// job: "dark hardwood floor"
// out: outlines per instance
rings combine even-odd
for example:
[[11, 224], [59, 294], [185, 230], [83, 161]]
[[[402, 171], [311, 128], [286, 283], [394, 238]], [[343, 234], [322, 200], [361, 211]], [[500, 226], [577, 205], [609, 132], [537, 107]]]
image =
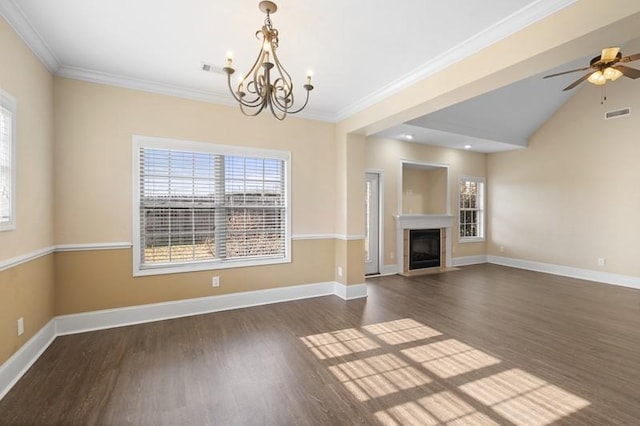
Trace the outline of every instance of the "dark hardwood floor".
[[476, 265], [455, 272], [407, 278], [396, 276], [367, 279], [369, 299], [346, 302], [332, 296], [59, 337], [0, 403], [0, 424], [82, 424], [217, 425], [360, 424], [533, 425], [537, 424], [636, 425], [640, 422], [640, 291], [491, 265]]

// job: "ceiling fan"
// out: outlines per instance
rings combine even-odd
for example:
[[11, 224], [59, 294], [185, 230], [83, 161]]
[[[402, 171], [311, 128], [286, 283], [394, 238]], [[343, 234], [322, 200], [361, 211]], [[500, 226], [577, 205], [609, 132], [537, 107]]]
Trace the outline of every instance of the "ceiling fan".
[[621, 64], [640, 60], [640, 53], [624, 57], [623, 58], [619, 47], [610, 47], [602, 50], [601, 55], [593, 58], [590, 62], [589, 67], [581, 68], [562, 72], [545, 76], [542, 78], [549, 78], [580, 71], [591, 70], [562, 90], [565, 91], [570, 90], [586, 80], [596, 85], [604, 85], [609, 80], [614, 81], [623, 75], [630, 78], [635, 79], [640, 78], [640, 70], [628, 67]]

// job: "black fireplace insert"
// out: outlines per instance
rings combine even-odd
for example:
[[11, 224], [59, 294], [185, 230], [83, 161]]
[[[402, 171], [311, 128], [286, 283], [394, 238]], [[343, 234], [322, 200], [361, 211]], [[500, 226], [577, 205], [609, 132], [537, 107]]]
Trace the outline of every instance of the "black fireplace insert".
[[422, 229], [418, 230], [409, 230], [409, 269], [411, 270], [441, 266], [441, 229]]

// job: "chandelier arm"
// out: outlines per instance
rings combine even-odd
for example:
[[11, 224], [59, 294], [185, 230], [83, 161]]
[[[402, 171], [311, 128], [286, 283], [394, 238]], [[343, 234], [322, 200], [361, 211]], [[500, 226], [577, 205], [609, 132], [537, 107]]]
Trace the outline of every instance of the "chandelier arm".
[[[283, 111], [276, 107], [274, 110], [274, 102], [273, 101], [269, 102], [268, 102], [270, 109], [272, 113], [279, 121], [283, 121], [286, 117], [287, 115], [287, 111]], [[278, 114], [279, 112], [283, 113], [279, 116]]]
[[290, 75], [284, 67], [279, 60], [275, 50], [273, 50], [273, 56], [275, 65], [278, 70], [279, 73], [286, 85], [289, 89], [289, 93], [293, 93], [293, 87], [292, 80]]
[[[275, 94], [272, 98], [272, 101], [277, 109], [285, 113], [289, 113], [289, 108], [286, 104], [284, 105], [282, 104]], [[293, 94], [290, 95], [291, 102], [287, 104], [290, 104], [292, 107], [294, 101]]]
[[241, 98], [237, 96], [233, 89], [231, 85], [231, 73], [229, 72], [227, 73], [228, 79], [228, 87], [231, 93], [235, 100], [241, 104], [242, 104], [242, 102]]
[[298, 109], [294, 111], [288, 111], [289, 114], [296, 114], [300, 112], [305, 108], [308, 103], [310, 96], [310, 90], [306, 89], [306, 98], [304, 104]]
[[[257, 90], [256, 94], [261, 98], [264, 97], [263, 91], [264, 89], [264, 83], [261, 83], [259, 77], [261, 76], [260, 72], [262, 67], [263, 67], [264, 59], [266, 55], [266, 51], [262, 47], [259, 55], [253, 67], [250, 70], [248, 75], [253, 75], [253, 81]], [[265, 74], [268, 74], [268, 70], [265, 69]]]
[[265, 86], [266, 92], [264, 96], [264, 101], [266, 105], [268, 105], [271, 112], [279, 121], [283, 121], [286, 116], [286, 112], [279, 116], [274, 107], [274, 99], [276, 95], [276, 91], [273, 88], [271, 82], [270, 70], [265, 68]]
[[[289, 108], [288, 104], [293, 105], [294, 99], [293, 93], [290, 89], [288, 96], [286, 91], [283, 88], [283, 92], [285, 92], [284, 98], [285, 102], [283, 105], [278, 98], [276, 89], [273, 93], [272, 100], [276, 105], [278, 109], [284, 112], [287, 112]], [[273, 87], [278, 87], [278, 83], [283, 81], [281, 77], [276, 80]], [[284, 83], [279, 83], [282, 85], [287, 85]], [[286, 101], [290, 98], [290, 102]]]
[[246, 101], [241, 98], [242, 97], [237, 96], [233, 89], [231, 85], [231, 74], [228, 74], [228, 86], [231, 93], [235, 100], [242, 106], [253, 108], [259, 105], [258, 101], [262, 100], [259, 98], [254, 99], [256, 100]]
[[[240, 105], [240, 109], [243, 114], [250, 117], [256, 116], [262, 112], [262, 110], [264, 110], [266, 106], [266, 104], [263, 99], [261, 103], [254, 106], [249, 106], [241, 104]], [[244, 109], [247, 108], [259, 108], [253, 113], [249, 113]]]
[[262, 96], [257, 92], [259, 91], [258, 84], [254, 81], [250, 81], [247, 84], [247, 91], [255, 96], [252, 99], [248, 100], [243, 99], [242, 103], [248, 107], [254, 107], [258, 105], [262, 102]]

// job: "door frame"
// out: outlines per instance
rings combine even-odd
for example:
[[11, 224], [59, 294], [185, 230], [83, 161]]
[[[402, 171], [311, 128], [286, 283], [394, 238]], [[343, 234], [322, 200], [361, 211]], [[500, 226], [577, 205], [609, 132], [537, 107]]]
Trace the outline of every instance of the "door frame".
[[365, 169], [365, 181], [366, 179], [366, 174], [378, 174], [378, 248], [377, 246], [378, 254], [378, 274], [383, 275], [384, 271], [384, 170], [380, 169]]

